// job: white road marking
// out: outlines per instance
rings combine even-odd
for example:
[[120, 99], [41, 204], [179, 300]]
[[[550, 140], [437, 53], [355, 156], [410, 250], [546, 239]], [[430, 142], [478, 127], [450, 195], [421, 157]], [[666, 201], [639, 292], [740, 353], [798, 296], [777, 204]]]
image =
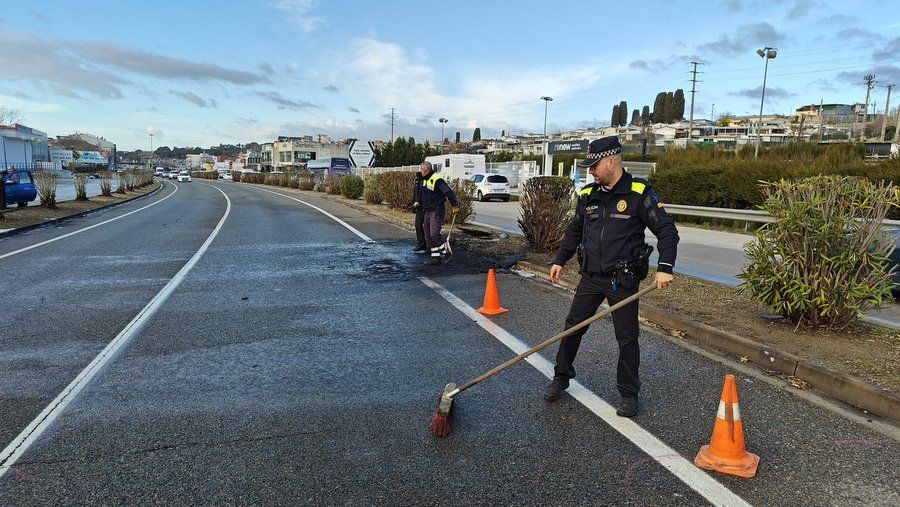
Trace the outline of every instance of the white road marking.
[[[751, 505], [711, 477], [632, 420], [617, 416], [613, 407], [579, 383], [572, 380], [567, 392], [583, 405], [694, 490], [712, 504], [719, 506], [748, 506]], [[440, 285], [426, 277], [419, 277], [420, 281], [433, 290], [515, 353], [519, 354], [528, 350], [529, 346], [486, 317], [476, 312], [472, 307]], [[553, 365], [538, 353], [524, 359], [549, 379], [554, 377]]]
[[209, 236], [196, 252], [176, 274], [126, 326], [33, 421], [0, 453], [0, 479], [4, 476], [18, 460], [90, 382], [141, 330], [144, 326], [182, 282], [187, 274], [196, 264], [204, 254], [223, 226], [231, 210], [231, 201], [221, 189], [214, 187], [225, 197], [227, 205], [224, 214]]
[[339, 223], [365, 241], [369, 243], [374, 243], [374, 240], [341, 219], [319, 207], [291, 196], [259, 187], [254, 187], [260, 190], [264, 191], [290, 199], [310, 207], [318, 211]]
[[0, 255], [0, 260], [44, 245], [58, 241], [66, 238], [92, 229], [120, 219], [148, 208], [166, 200], [177, 192], [178, 187], [174, 182], [169, 182], [176, 187], [173, 192], [159, 200], [140, 208], [99, 223], [44, 241], [10, 252]]

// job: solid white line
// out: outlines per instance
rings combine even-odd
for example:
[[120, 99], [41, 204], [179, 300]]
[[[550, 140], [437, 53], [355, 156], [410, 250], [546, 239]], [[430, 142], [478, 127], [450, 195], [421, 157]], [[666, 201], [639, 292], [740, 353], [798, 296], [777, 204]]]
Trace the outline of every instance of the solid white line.
[[372, 243], [375, 241], [360, 231], [334, 215], [321, 208], [307, 202], [288, 195], [262, 188], [258, 187], [254, 187], [254, 188], [287, 198], [303, 204], [312, 208], [331, 218], [355, 234], [366, 242]]
[[[576, 381], [571, 381], [567, 392], [583, 405], [694, 490], [716, 506], [748, 506], [751, 505], [711, 477], [632, 420], [617, 416], [614, 408], [592, 392]], [[529, 346], [486, 317], [476, 312], [472, 307], [440, 285], [426, 277], [419, 277], [420, 281], [433, 290], [505, 345], [517, 355], [531, 348]], [[541, 355], [534, 354], [524, 359], [548, 378], [553, 378], [554, 373], [553, 365]]]
[[175, 275], [127, 325], [31, 423], [0, 453], [0, 479], [4, 476], [17, 461], [54, 421], [103, 368], [108, 363], [135, 337], [149, 320], [158, 310], [184, 279], [187, 274], [202, 257], [223, 226], [231, 210], [231, 201], [221, 189], [214, 187], [226, 198], [226, 210], [218, 223], [206, 240], [189, 260]]
[[170, 194], [155, 202], [140, 208], [99, 223], [44, 241], [4, 254], [0, 255], [0, 259], [3, 259], [54, 242], [89, 230], [117, 220], [138, 212], [148, 208], [166, 200], [177, 192], [178, 186], [171, 182], [175, 186], [175, 190]]

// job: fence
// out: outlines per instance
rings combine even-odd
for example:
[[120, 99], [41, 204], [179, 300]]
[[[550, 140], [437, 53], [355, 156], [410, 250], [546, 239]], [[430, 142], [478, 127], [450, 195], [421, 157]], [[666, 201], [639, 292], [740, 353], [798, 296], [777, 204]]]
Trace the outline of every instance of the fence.
[[[506, 176], [510, 183], [511, 193], [518, 193], [519, 186], [532, 177], [538, 175], [537, 163], [534, 161], [509, 161], [511, 162], [489, 163], [485, 164], [485, 172], [489, 174], [498, 174]], [[419, 165], [408, 165], [410, 166], [386, 167], [360, 167], [352, 169], [352, 173], [361, 177], [393, 171], [401, 171], [414, 172], [419, 170]]]
[[11, 163], [6, 166], [12, 166], [16, 170], [41, 171], [52, 171], [56, 170], [56, 164], [52, 162], [24, 162], [20, 163]]

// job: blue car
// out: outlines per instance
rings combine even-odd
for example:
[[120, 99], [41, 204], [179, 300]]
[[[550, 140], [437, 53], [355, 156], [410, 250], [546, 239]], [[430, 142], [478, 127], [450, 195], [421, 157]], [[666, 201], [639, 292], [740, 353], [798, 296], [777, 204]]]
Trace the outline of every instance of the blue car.
[[22, 170], [23, 171], [15, 171], [10, 174], [4, 172], [0, 178], [0, 182], [3, 186], [5, 191], [5, 204], [10, 205], [15, 202], [20, 207], [26, 206], [28, 202], [32, 201], [38, 196], [31, 172]]

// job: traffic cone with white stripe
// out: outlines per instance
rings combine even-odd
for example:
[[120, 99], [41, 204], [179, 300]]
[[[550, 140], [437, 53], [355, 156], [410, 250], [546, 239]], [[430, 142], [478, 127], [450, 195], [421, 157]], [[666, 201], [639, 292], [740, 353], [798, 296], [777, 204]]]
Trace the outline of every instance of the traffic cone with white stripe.
[[695, 465], [701, 468], [746, 478], [750, 478], [756, 475], [760, 457], [746, 451], [735, 380], [733, 374], [726, 374], [710, 444], [702, 446], [694, 461]]

